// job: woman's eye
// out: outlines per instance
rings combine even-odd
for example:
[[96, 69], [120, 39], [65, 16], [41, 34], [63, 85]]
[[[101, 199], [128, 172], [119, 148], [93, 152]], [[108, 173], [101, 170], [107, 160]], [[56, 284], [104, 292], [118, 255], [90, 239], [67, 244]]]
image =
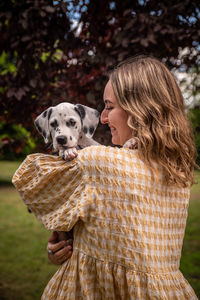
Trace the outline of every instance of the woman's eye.
[[104, 109], [109, 111], [113, 109], [113, 107], [107, 107]]

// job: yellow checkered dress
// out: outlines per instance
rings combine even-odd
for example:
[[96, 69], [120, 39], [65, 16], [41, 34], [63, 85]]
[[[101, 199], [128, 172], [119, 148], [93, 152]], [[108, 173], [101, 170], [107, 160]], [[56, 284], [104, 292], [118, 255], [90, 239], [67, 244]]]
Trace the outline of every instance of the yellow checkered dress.
[[102, 300], [121, 299], [126, 300], [159, 299], [168, 300], [197, 299], [193, 290], [179, 270], [179, 265], [186, 221], [189, 197], [189, 188], [179, 188], [166, 186], [161, 173], [159, 183], [155, 182], [150, 171], [139, 158], [137, 150], [122, 149], [102, 146], [91, 146], [80, 151], [78, 157], [69, 163], [55, 156], [40, 154], [29, 155], [16, 172], [13, 178], [13, 182], [26, 204], [48, 230], [70, 231], [74, 226], [73, 256], [61, 266], [52, 278], [45, 289], [42, 299], [62, 300]]

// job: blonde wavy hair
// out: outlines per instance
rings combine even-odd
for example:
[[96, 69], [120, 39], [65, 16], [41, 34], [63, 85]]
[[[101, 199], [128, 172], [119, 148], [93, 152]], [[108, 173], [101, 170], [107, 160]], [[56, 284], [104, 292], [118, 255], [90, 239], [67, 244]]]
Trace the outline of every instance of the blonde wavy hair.
[[125, 110], [128, 114], [128, 125], [133, 131], [133, 135], [136, 139], [139, 154], [141, 159], [151, 167], [153, 174], [157, 174], [154, 162], [156, 162], [162, 167], [164, 174], [164, 179], [167, 184], [183, 187], [188, 186], [194, 182], [193, 171], [195, 165], [196, 153], [193, 136], [190, 123], [184, 111], [184, 104], [183, 97], [174, 77], [167, 67], [161, 62], [153, 57], [145, 56], [138, 56], [128, 59], [119, 64], [109, 75], [114, 94], [121, 108]]

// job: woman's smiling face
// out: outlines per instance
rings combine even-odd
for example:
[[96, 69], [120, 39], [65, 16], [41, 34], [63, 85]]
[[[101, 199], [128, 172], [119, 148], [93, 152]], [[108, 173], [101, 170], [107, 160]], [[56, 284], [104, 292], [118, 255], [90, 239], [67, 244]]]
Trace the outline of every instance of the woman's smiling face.
[[110, 80], [109, 80], [105, 87], [104, 92], [104, 99], [105, 107], [101, 114], [101, 123], [106, 125], [107, 123], [110, 128], [112, 136], [112, 142], [113, 144], [123, 146], [127, 140], [129, 140], [132, 136], [132, 130], [127, 124], [128, 116], [127, 112], [122, 109], [119, 105], [114, 95], [113, 89]]

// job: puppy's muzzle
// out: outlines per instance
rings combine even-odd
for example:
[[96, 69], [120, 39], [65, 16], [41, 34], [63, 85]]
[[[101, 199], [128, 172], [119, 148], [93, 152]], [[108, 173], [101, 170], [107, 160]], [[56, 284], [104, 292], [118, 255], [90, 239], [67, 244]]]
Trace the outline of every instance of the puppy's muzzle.
[[67, 144], [67, 137], [62, 135], [57, 137], [56, 136], [56, 140], [58, 144], [62, 146], [66, 144]]

